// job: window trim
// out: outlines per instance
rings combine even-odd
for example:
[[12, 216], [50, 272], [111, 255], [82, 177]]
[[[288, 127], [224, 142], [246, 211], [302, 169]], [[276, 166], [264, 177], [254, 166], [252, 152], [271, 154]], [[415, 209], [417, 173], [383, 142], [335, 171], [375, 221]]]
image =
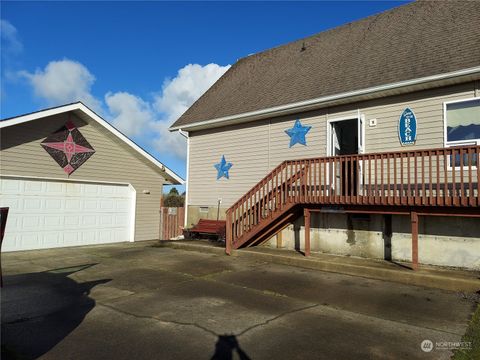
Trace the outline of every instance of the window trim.
[[466, 143], [470, 143], [470, 144], [474, 142], [478, 145], [480, 144], [480, 138], [474, 139], [461, 140], [453, 141], [447, 141], [447, 106], [451, 104], [458, 103], [473, 101], [480, 101], [480, 97], [478, 96], [476, 97], [472, 97], [464, 99], [457, 100], [445, 102], [443, 102], [443, 109], [444, 143], [444, 147], [446, 147], [465, 144]]
[[[476, 139], [461, 140], [453, 141], [447, 141], [447, 106], [450, 104], [466, 102], [473, 101], [480, 101], [480, 97], [476, 96], [468, 98], [444, 102], [443, 103], [443, 111], [444, 133], [444, 147], [446, 148], [454, 146], [471, 145], [480, 145], [480, 138]], [[450, 156], [448, 156], [448, 170], [459, 170], [461, 166], [452, 166]], [[478, 166], [472, 166], [471, 170], [476, 170]], [[477, 158], [477, 162], [479, 161]], [[466, 170], [464, 167], [464, 171]]]

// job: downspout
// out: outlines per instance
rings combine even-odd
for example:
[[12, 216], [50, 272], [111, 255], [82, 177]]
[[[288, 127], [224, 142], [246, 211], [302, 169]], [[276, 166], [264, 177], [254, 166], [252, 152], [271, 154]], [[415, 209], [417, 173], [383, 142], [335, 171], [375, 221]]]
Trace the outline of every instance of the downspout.
[[187, 153], [186, 174], [185, 195], [185, 201], [184, 206], [185, 210], [184, 215], [184, 228], [187, 228], [188, 210], [189, 181], [189, 162], [190, 148], [189, 150], [190, 141], [189, 134], [181, 129], [178, 129], [179, 133], [187, 139]]

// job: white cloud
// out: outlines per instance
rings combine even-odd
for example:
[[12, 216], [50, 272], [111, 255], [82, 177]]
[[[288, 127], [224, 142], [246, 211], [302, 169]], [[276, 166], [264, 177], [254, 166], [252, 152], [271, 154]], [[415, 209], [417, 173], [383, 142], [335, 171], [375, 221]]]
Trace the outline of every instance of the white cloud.
[[196, 64], [189, 64], [179, 70], [176, 77], [165, 81], [162, 89], [162, 93], [155, 98], [155, 106], [158, 111], [165, 113], [170, 121], [174, 121], [181, 115], [207, 90], [229, 69], [230, 65], [222, 66], [213, 63], [203, 66]]
[[29, 82], [33, 89], [36, 96], [42, 99], [50, 106], [54, 106], [77, 101], [81, 101], [102, 115], [116, 127], [128, 136], [135, 137], [142, 142], [148, 142], [160, 152], [182, 159], [186, 158], [186, 139], [177, 132], [173, 133], [168, 131], [169, 126], [213, 84], [231, 65], [223, 66], [215, 64], [210, 64], [203, 66], [196, 64], [189, 64], [179, 70], [176, 77], [165, 81], [161, 91], [155, 94], [151, 102], [147, 101], [136, 95], [126, 92], [108, 92], [104, 97], [104, 103], [95, 97], [90, 91], [96, 79], [85, 66], [75, 61], [66, 59], [58, 61], [52, 61], [43, 69], [38, 69], [33, 73], [22, 70], [19, 74]]
[[208, 89], [230, 66], [220, 66], [216, 64], [210, 64], [203, 66], [196, 64], [189, 64], [178, 71], [177, 77], [165, 81], [161, 92], [156, 95], [152, 104], [151, 104], [136, 96], [125, 92], [107, 94], [105, 98], [109, 112], [113, 116], [112, 123], [129, 136], [137, 136], [149, 132], [153, 133], [153, 146], [161, 153], [168, 153], [182, 159], [186, 158], [186, 139], [177, 132], [171, 133], [168, 129], [172, 123]]
[[130, 136], [137, 136], [142, 134], [151, 124], [155, 122], [155, 115], [152, 110], [150, 104], [136, 96], [126, 92], [109, 93], [105, 94], [105, 101], [108, 107], [109, 113], [112, 117], [111, 121], [113, 125], [126, 134]]
[[36, 96], [46, 101], [49, 106], [54, 106], [72, 102], [81, 101], [97, 112], [101, 112], [101, 102], [91, 94], [91, 87], [95, 81], [95, 78], [85, 66], [78, 62], [66, 59], [58, 61], [51, 61], [43, 70], [37, 69], [34, 74], [23, 70], [19, 74], [29, 81], [33, 89]]
[[204, 66], [197, 64], [189, 64], [179, 70], [176, 77], [165, 81], [161, 93], [156, 96], [154, 104], [154, 108], [159, 112], [163, 114], [161, 120], [154, 123], [154, 127], [158, 135], [154, 141], [154, 145], [157, 150], [161, 152], [173, 151], [179, 157], [186, 158], [186, 139], [178, 133], [170, 133], [168, 129], [171, 124], [176, 120], [207, 90], [229, 69], [230, 65], [222, 66], [212, 63]]
[[15, 54], [21, 52], [23, 49], [23, 45], [19, 38], [17, 29], [7, 20], [1, 19], [0, 22], [0, 29], [2, 53], [5, 54], [11, 53]]

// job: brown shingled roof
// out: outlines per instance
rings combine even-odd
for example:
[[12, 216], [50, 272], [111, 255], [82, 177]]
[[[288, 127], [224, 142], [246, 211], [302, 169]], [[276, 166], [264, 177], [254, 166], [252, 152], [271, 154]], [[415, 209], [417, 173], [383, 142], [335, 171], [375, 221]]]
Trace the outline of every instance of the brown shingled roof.
[[418, 1], [287, 44], [239, 60], [171, 126], [175, 127], [243, 113], [356, 90], [480, 66], [480, 1]]

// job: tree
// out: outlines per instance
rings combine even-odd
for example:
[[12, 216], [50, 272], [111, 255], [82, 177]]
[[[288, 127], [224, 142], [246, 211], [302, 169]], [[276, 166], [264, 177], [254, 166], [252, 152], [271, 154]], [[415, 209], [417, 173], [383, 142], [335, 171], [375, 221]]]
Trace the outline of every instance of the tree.
[[183, 207], [184, 205], [185, 198], [184, 194], [180, 195], [178, 191], [174, 186], [172, 189], [170, 189], [169, 193], [163, 196], [163, 206], [168, 207]]

